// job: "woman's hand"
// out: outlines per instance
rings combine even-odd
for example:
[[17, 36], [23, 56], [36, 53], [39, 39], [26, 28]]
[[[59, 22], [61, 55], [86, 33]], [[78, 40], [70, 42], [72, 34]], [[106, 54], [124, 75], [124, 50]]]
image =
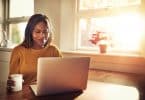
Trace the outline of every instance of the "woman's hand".
[[9, 75], [7, 82], [7, 91], [10, 92], [11, 92], [13, 88], [15, 85], [15, 81], [12, 80], [10, 76]]

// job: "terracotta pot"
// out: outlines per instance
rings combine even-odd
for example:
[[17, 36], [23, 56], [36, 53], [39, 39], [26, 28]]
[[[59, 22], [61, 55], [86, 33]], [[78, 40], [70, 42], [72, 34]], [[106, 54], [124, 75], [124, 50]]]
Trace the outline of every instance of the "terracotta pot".
[[107, 45], [103, 44], [101, 44], [99, 45], [100, 53], [106, 53], [107, 49]]

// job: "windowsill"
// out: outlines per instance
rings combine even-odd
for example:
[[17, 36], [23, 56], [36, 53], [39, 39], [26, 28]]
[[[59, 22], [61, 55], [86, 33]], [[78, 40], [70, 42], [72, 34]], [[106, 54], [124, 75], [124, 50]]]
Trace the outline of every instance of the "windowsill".
[[12, 50], [16, 45], [17, 44], [9, 44], [5, 47], [1, 47], [0, 45], [0, 51], [6, 51], [11, 52]]
[[142, 54], [135, 53], [123, 52], [110, 52], [104, 53], [100, 53], [97, 51], [85, 51], [79, 50], [75, 50], [73, 51], [62, 51], [62, 53], [76, 54], [85, 55], [90, 55], [94, 56], [92, 55], [101, 56], [116, 56], [129, 57], [136, 57], [134, 58], [138, 57], [136, 58], [142, 58], [144, 57], [140, 55]]
[[6, 51], [11, 52], [13, 48], [14, 47], [0, 47], [0, 51]]
[[79, 51], [62, 51], [62, 53], [64, 57], [77, 56], [86, 56], [91, 58], [90, 61], [90, 69], [97, 69], [106, 70], [115, 71], [131, 73], [141, 74], [145, 74], [145, 58], [142, 56], [136, 54], [126, 53], [116, 53], [108, 52], [104, 54], [98, 53], [100, 52], [90, 51], [81, 51], [77, 50]]

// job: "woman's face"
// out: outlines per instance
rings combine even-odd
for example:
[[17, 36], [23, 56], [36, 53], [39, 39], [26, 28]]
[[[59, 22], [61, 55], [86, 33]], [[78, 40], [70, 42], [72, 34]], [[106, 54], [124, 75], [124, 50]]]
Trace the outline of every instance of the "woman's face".
[[48, 29], [45, 23], [43, 22], [38, 22], [40, 23], [36, 24], [36, 26], [35, 26], [32, 34], [33, 42], [34, 42], [33, 47], [37, 49], [38, 48], [43, 48], [48, 38]]

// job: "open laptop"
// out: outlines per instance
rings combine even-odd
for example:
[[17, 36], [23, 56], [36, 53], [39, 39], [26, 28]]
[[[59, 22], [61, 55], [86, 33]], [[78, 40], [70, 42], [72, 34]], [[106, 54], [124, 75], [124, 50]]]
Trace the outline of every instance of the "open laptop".
[[88, 77], [88, 73], [89, 69], [90, 58], [88, 57], [63, 57], [65, 58], [57, 57], [40, 57], [39, 59], [38, 57], [37, 72], [37, 83], [33, 85], [30, 85], [35, 95], [38, 96], [46, 95], [51, 94], [56, 94], [60, 93], [69, 92], [77, 91], [86, 89]]

